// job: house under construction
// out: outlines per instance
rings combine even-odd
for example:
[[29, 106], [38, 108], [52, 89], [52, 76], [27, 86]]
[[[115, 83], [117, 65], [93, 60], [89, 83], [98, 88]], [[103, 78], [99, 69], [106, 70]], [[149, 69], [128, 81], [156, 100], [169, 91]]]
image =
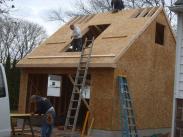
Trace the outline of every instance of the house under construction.
[[[62, 27], [42, 44], [18, 63], [17, 67], [21, 69], [20, 93], [19, 104], [19, 113], [31, 112], [31, 108], [29, 101], [31, 95], [36, 94], [43, 96], [47, 96], [48, 86], [48, 79], [54, 76], [60, 76], [59, 96], [48, 96], [56, 110], [57, 116], [56, 124], [63, 125], [66, 117], [72, 91], [73, 85], [68, 76], [75, 75], [81, 52], [72, 52], [70, 45], [71, 41], [71, 31], [69, 27], [72, 23], [80, 27], [83, 35], [83, 39], [94, 37], [93, 49], [87, 79], [87, 84], [90, 88], [90, 92], [85, 99], [89, 102], [89, 106], [95, 120], [92, 130], [92, 137], [99, 137], [103, 136], [108, 137], [121, 136], [120, 109], [118, 85], [117, 80], [117, 76], [124, 76], [127, 78], [133, 104], [135, 115], [137, 129], [140, 136], [144, 136], [151, 135], [155, 133], [165, 133], [170, 132], [172, 113], [173, 88], [175, 55], [175, 38], [169, 22], [163, 8], [153, 7], [154, 8], [136, 9], [124, 10], [117, 13], [100, 13], [95, 15], [79, 16], [74, 18]], [[78, 124], [78, 128], [82, 126], [87, 109], [82, 103], [79, 115]]]

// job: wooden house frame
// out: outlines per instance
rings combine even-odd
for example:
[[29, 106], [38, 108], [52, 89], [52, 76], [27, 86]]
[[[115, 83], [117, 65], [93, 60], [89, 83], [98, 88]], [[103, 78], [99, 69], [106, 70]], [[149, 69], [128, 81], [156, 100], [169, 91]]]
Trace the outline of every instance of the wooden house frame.
[[[90, 31], [90, 34], [97, 36], [94, 42], [91, 64], [89, 70], [89, 78], [91, 89], [91, 95], [89, 105], [95, 119], [92, 132], [92, 135], [98, 137], [104, 136], [106, 137], [121, 136], [120, 113], [118, 88], [116, 78], [120, 75], [125, 75], [128, 81], [133, 101], [134, 109], [136, 116], [137, 127], [140, 135], [149, 135], [155, 133], [163, 133], [170, 132], [172, 112], [173, 88], [175, 53], [175, 45], [176, 41], [169, 22], [163, 9], [163, 8], [155, 7], [151, 8], [123, 10], [117, 13], [101, 13], [94, 15], [82, 16], [76, 17], [62, 27], [42, 44], [38, 47], [30, 54], [20, 61], [17, 65], [21, 70], [20, 94], [19, 103], [19, 112], [29, 112], [30, 110], [29, 99], [32, 94], [39, 94], [46, 97], [47, 79], [49, 74], [61, 75], [63, 78], [62, 96], [59, 98], [55, 98], [51, 97], [50, 99], [59, 113], [57, 116], [62, 117], [66, 116], [69, 100], [70, 93], [72, 90], [72, 84], [67, 76], [76, 74], [77, 63], [79, 62], [80, 52], [67, 52], [71, 42], [70, 35], [71, 35], [70, 24], [74, 24], [80, 27], [82, 32], [83, 36], [87, 37], [86, 33]], [[94, 33], [102, 31], [99, 35]], [[108, 25], [106, 28], [101, 26]]]

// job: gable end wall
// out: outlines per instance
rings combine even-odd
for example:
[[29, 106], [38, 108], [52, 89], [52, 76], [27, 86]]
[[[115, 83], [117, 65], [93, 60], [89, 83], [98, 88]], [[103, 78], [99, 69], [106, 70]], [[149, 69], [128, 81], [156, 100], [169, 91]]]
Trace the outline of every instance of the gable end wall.
[[[167, 128], [171, 127], [172, 109], [173, 87], [174, 76], [175, 54], [175, 40], [170, 30], [167, 22], [163, 12], [162, 11], [146, 30], [134, 43], [120, 59], [117, 64], [117, 69], [120, 70], [120, 69], [126, 72], [126, 74], [133, 101], [136, 118], [137, 126], [138, 129], [148, 129], [163, 128]], [[165, 44], [162, 46], [155, 43], [155, 34], [156, 22], [160, 23], [165, 25], [165, 40], [164, 38]], [[119, 121], [119, 115], [117, 119], [115, 115], [119, 113], [119, 109], [113, 112], [113, 130], [119, 129], [120, 122]], [[116, 88], [116, 101], [118, 98], [118, 91]], [[118, 107], [119, 107], [118, 103], [113, 105]]]

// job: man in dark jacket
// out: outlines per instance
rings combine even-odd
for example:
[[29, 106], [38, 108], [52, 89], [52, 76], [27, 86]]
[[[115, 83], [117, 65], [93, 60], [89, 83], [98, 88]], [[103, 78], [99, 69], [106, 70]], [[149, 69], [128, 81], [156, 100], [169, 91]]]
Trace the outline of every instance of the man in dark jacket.
[[113, 12], [118, 12], [120, 10], [124, 9], [124, 4], [122, 0], [112, 0], [111, 3], [112, 9], [113, 7]]
[[53, 107], [48, 99], [37, 95], [32, 95], [31, 98], [31, 103], [34, 103], [35, 105], [36, 110], [35, 110], [34, 114], [41, 114], [39, 115], [43, 114], [44, 116], [44, 120], [42, 124], [41, 131], [41, 137], [50, 137], [51, 135], [54, 123], [55, 113], [55, 111]]

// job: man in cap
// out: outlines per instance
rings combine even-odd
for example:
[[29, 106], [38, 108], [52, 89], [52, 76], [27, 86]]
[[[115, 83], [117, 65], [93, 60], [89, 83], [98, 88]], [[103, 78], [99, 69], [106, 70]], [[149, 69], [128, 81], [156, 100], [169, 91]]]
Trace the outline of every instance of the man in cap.
[[36, 110], [35, 110], [34, 114], [41, 114], [39, 115], [43, 114], [44, 116], [44, 117], [41, 129], [41, 137], [50, 137], [51, 135], [54, 124], [55, 112], [54, 107], [53, 107], [48, 99], [37, 95], [32, 95], [30, 101], [35, 104], [35, 106]]

